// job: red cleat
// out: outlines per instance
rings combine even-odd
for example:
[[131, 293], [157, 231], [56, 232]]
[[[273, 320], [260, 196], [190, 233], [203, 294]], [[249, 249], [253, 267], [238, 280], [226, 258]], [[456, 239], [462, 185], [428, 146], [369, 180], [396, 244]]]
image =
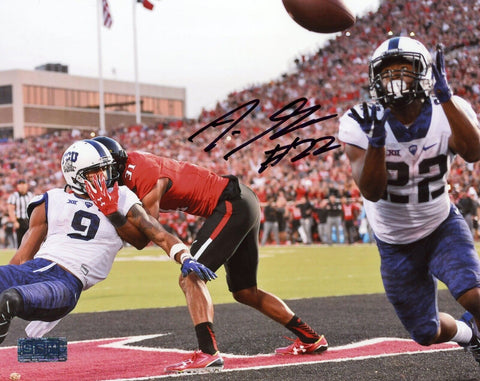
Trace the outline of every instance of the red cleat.
[[166, 373], [203, 373], [216, 372], [222, 370], [224, 365], [224, 361], [223, 360], [218, 352], [213, 355], [207, 354], [197, 349], [192, 356], [179, 363], [166, 367], [165, 370]]
[[283, 355], [295, 355], [308, 354], [319, 353], [327, 350], [328, 346], [327, 341], [323, 335], [314, 343], [304, 343], [298, 338], [295, 340], [288, 338], [290, 340], [294, 342], [287, 347], [277, 348], [275, 351], [276, 354]]

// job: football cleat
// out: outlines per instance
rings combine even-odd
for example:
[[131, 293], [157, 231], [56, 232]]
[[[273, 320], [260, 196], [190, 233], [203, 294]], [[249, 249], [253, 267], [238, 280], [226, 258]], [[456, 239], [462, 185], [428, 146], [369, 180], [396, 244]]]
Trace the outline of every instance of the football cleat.
[[480, 333], [474, 319], [472, 314], [467, 311], [461, 316], [460, 320], [465, 322], [472, 330], [473, 336], [468, 344], [458, 344], [465, 348], [464, 350], [471, 353], [476, 361], [480, 364]]
[[294, 343], [286, 347], [278, 348], [275, 351], [276, 354], [283, 355], [297, 355], [319, 353], [325, 351], [328, 347], [327, 341], [323, 335], [314, 343], [303, 343], [298, 337], [296, 340], [286, 337]]
[[8, 333], [9, 328], [10, 324], [10, 319], [8, 319], [2, 314], [0, 314], [0, 344], [4, 341]]
[[205, 373], [216, 372], [222, 370], [224, 365], [224, 361], [218, 351], [213, 355], [207, 354], [197, 349], [192, 356], [179, 363], [166, 367], [165, 370], [166, 373]]
[[17, 290], [10, 288], [0, 293], [0, 344], [4, 341], [8, 333], [10, 323], [14, 316], [16, 316], [16, 312], [23, 306], [23, 300], [21, 296]]

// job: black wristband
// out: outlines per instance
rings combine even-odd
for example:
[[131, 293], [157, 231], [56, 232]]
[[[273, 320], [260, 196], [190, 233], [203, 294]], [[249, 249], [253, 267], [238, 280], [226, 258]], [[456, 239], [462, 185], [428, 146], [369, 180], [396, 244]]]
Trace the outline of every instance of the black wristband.
[[122, 226], [127, 222], [127, 218], [117, 211], [116, 212], [109, 214], [107, 217], [114, 227], [118, 228]]

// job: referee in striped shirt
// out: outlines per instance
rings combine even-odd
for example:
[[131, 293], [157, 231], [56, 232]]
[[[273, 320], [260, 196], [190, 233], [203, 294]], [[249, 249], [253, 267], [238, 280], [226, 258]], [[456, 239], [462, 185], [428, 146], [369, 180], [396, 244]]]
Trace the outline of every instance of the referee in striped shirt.
[[10, 195], [7, 202], [8, 204], [8, 210], [9, 220], [13, 223], [15, 232], [16, 233], [17, 247], [19, 247], [21, 243], [23, 237], [29, 226], [27, 211], [28, 204], [33, 196], [32, 192], [28, 191], [28, 185], [24, 179], [18, 179], [16, 187], [17, 191]]

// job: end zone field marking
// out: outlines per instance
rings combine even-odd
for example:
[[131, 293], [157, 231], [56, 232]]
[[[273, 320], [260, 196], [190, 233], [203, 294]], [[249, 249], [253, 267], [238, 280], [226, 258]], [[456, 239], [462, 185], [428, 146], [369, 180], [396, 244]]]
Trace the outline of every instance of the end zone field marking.
[[[0, 370], [0, 379], [7, 372], [19, 371], [27, 379], [31, 378], [37, 381], [49, 381], [53, 379], [61, 379], [67, 375], [73, 379], [81, 375], [83, 381], [90, 381], [102, 379], [106, 381], [137, 381], [172, 377], [176, 376], [164, 373], [165, 365], [179, 361], [193, 351], [188, 351], [171, 348], [157, 348], [131, 344], [167, 335], [168, 333], [158, 334], [102, 339], [69, 342], [69, 351], [72, 355], [67, 362], [57, 364], [47, 372], [47, 366], [40, 364], [19, 364], [16, 360], [16, 347], [0, 347], [0, 356], [2, 360], [2, 366]], [[423, 347], [409, 339], [389, 338], [376, 338], [331, 348], [321, 354], [290, 356], [283, 356], [272, 354], [246, 355], [238, 355], [222, 353], [225, 363], [225, 369], [221, 372], [228, 372], [276, 368], [336, 362], [354, 361], [402, 355], [450, 351], [463, 349], [455, 343], [447, 343]]]

